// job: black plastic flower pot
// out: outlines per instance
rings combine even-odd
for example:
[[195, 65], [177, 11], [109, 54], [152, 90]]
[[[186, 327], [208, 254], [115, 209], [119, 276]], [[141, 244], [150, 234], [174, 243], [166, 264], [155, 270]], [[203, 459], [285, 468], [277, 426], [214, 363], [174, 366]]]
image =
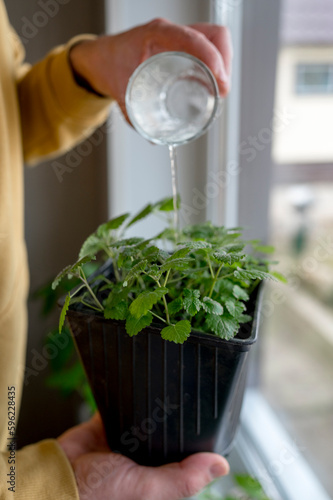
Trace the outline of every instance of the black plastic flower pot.
[[260, 289], [251, 296], [248, 313], [253, 313], [253, 322], [243, 325], [235, 338], [227, 341], [212, 335], [193, 331], [187, 341], [181, 345], [163, 340], [158, 327], [147, 327], [135, 337], [129, 337], [125, 330], [125, 321], [106, 320], [100, 315], [85, 311], [69, 310], [67, 315], [73, 336], [104, 424], [109, 445], [112, 450], [120, 452], [140, 464], [157, 466], [166, 463], [181, 460], [194, 452], [215, 451], [225, 455], [229, 453], [237, 429], [246, 381], [249, 350], [256, 340], [259, 320], [261, 296]]

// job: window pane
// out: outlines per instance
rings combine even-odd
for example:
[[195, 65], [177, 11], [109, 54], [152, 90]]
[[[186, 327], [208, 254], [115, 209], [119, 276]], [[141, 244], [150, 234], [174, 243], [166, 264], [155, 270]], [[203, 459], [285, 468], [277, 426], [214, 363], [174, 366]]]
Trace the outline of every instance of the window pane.
[[296, 64], [296, 92], [300, 94], [324, 94], [333, 92], [333, 65], [325, 64]]
[[[333, 245], [333, 152], [330, 123], [333, 110], [333, 38], [331, 30], [326, 30], [328, 22], [333, 25], [332, 3], [325, 0], [304, 0], [304, 9], [300, 1], [284, 0], [281, 21], [281, 42], [277, 75], [275, 108], [286, 112], [290, 118], [283, 129], [275, 130], [273, 149], [273, 183], [270, 202], [270, 216], [271, 242], [276, 248], [276, 260], [281, 261], [277, 268], [288, 277], [288, 284], [268, 285], [265, 299], [262, 355], [262, 388], [265, 395], [329, 494], [333, 497]], [[297, 94], [308, 94], [305, 100], [295, 93], [295, 83]]]

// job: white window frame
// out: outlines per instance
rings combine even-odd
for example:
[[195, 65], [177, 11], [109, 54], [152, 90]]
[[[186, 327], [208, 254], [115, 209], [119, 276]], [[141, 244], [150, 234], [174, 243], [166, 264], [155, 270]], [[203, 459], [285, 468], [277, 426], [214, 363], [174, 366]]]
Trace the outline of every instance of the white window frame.
[[[214, 223], [245, 227], [245, 236], [259, 238], [265, 242], [268, 236], [268, 208], [271, 177], [271, 142], [260, 144], [260, 138], [263, 130], [271, 129], [274, 118], [273, 106], [280, 6], [280, 0], [205, 0], [191, 0], [191, 14], [197, 9], [199, 15], [210, 13], [210, 21], [228, 24], [232, 32], [234, 49], [233, 80], [232, 90], [225, 102], [222, 114], [206, 137], [185, 146], [180, 152], [181, 161], [180, 176], [186, 189], [187, 184], [192, 184], [185, 194], [190, 203], [194, 198], [193, 186], [206, 196], [205, 210], [197, 214], [197, 219], [202, 220], [208, 216]], [[287, 474], [271, 477], [269, 467], [279, 449], [291, 441], [254, 384], [247, 392], [242, 413], [240, 430], [230, 460], [237, 471], [240, 467], [259, 478], [265, 466], [269, 478], [264, 486], [273, 498], [284, 500], [329, 500], [304, 460], [299, 459], [294, 467], [288, 468]], [[117, 115], [112, 118], [111, 133], [109, 137], [109, 212], [111, 216], [142, 206], [139, 194], [145, 187], [145, 182], [139, 183], [140, 179], [133, 180], [133, 168], [138, 169], [153, 183], [154, 193], [160, 197], [164, 189], [170, 194], [170, 184], [167, 153], [162, 148], [151, 146], [126, 127]], [[185, 22], [183, 15], [189, 0], [175, 1], [157, 0], [153, 4], [147, 0], [129, 5], [131, 0], [108, 0], [106, 4], [108, 31], [113, 32], [128, 28], [128, 20], [137, 8], [148, 17], [164, 16], [164, 12], [171, 12], [174, 21]], [[250, 144], [252, 138], [258, 139], [260, 148]], [[148, 170], [147, 162], [156, 164], [155, 170]], [[131, 183], [138, 191], [138, 200], [133, 194]], [[258, 432], [254, 422], [258, 422], [263, 432]], [[246, 149], [252, 149], [252, 154], [246, 154]], [[157, 12], [157, 6], [161, 6], [161, 13]], [[202, 162], [210, 167], [202, 168]], [[137, 22], [143, 22], [139, 15]], [[209, 196], [209, 188], [214, 195]]]

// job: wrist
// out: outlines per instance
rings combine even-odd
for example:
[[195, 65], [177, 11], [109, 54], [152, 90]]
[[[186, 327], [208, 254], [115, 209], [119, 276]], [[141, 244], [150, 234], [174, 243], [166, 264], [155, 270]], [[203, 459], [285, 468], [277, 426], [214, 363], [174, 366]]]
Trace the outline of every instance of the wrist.
[[88, 64], [89, 59], [88, 55], [92, 49], [91, 45], [95, 43], [93, 40], [82, 40], [74, 44], [69, 50], [68, 55], [68, 59], [69, 63], [74, 79], [78, 86], [99, 97], [106, 98], [110, 97], [100, 92], [94, 83], [91, 75], [91, 71]]

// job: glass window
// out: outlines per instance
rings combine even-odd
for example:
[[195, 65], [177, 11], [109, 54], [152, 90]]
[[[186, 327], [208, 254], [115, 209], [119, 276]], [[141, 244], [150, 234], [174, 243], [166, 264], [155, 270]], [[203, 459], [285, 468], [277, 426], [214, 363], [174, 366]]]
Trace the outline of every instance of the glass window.
[[324, 94], [333, 93], [333, 64], [320, 64], [315, 63], [311, 64], [296, 64], [296, 94]]

